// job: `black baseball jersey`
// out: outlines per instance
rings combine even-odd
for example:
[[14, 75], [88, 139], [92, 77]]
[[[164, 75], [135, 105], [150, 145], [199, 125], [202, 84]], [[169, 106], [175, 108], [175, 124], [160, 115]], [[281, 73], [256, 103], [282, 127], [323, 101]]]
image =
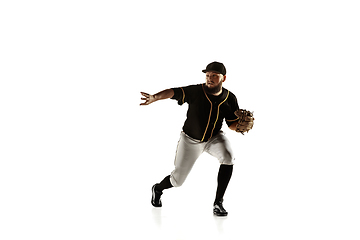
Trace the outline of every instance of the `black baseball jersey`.
[[211, 137], [216, 135], [221, 130], [223, 119], [225, 119], [228, 126], [229, 126], [239, 118], [233, 113], [239, 109], [236, 96], [228, 90], [222, 87], [222, 92], [218, 97], [207, 93], [204, 88], [204, 84], [199, 84], [177, 88], [172, 88], [174, 92], [172, 99], [177, 100], [179, 105], [185, 104], [185, 102], [189, 104], [186, 120], [183, 127], [183, 131], [190, 137], [204, 142], [208, 141]]

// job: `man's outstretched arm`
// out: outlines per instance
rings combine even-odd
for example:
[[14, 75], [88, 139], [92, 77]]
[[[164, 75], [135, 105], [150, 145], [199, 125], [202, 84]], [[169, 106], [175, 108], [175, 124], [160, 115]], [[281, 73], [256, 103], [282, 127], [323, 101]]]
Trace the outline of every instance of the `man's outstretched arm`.
[[167, 89], [153, 95], [147, 93], [141, 92], [142, 96], [141, 100], [145, 100], [145, 102], [140, 104], [141, 105], [148, 105], [159, 100], [161, 100], [171, 98], [174, 96], [174, 92], [173, 89]]

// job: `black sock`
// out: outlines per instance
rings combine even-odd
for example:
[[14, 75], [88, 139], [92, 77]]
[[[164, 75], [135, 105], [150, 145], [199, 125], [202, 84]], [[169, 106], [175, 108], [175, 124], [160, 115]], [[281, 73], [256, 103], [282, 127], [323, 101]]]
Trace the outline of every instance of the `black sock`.
[[166, 189], [171, 188], [173, 187], [170, 181], [170, 176], [171, 175], [167, 176], [156, 186], [156, 190], [161, 192]]
[[231, 178], [233, 169], [233, 165], [226, 165], [222, 164], [219, 169], [218, 176], [218, 185], [216, 194], [215, 203], [216, 203], [222, 200], [229, 182]]

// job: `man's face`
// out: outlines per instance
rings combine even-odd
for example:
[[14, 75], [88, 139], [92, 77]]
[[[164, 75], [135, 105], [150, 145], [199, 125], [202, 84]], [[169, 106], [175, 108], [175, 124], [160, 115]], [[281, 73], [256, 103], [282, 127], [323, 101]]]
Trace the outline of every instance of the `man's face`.
[[222, 83], [223, 77], [223, 75], [219, 73], [211, 72], [206, 72], [206, 84], [209, 88], [213, 88], [217, 86], [220, 83]]
[[224, 82], [226, 77], [226, 76], [223, 75], [219, 73], [213, 72], [206, 72], [206, 83], [207, 90], [212, 93], [216, 93], [220, 91], [222, 87], [222, 82]]

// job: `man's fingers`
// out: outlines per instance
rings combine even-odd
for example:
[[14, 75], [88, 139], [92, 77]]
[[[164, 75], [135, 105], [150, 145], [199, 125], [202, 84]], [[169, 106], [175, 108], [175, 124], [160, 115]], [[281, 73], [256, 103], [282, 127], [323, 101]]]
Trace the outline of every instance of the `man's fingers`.
[[142, 105], [148, 105], [150, 103], [148, 101], [144, 101], [146, 102], [139, 104]]
[[144, 103], [140, 103], [140, 105], [148, 105], [149, 96], [151, 96], [149, 94], [144, 92], [140, 92], [142, 96], [143, 95], [142, 99], [141, 97], [141, 100], [145, 100], [145, 102]]

